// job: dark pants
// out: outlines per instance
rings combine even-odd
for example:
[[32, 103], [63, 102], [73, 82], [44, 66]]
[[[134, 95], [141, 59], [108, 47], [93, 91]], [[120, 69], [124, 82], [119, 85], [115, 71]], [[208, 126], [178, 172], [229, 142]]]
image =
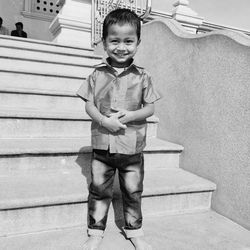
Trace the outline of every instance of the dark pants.
[[102, 235], [106, 227], [108, 212], [109, 207], [111, 203], [113, 194], [113, 186], [116, 169], [118, 170], [120, 187], [122, 194], [123, 205], [125, 224], [124, 228], [128, 238], [143, 235], [142, 228], [141, 196], [143, 190], [144, 168], [144, 164], [143, 153], [133, 155], [117, 154], [111, 154], [107, 151], [101, 150], [94, 150], [93, 154], [91, 174], [92, 174], [92, 182], [89, 188], [88, 213], [88, 231], [89, 235]]

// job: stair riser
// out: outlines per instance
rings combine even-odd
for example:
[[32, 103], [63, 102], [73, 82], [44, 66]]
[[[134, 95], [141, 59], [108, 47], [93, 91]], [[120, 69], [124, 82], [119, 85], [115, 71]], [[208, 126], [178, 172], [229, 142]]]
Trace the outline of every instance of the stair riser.
[[11, 71], [15, 69], [14, 67], [10, 72], [6, 72], [0, 71], [0, 91], [20, 92], [29, 93], [53, 94], [58, 95], [63, 94], [67, 94], [74, 95], [79, 88], [83, 82], [85, 76], [83, 72], [79, 78], [70, 78], [61, 76], [57, 74], [53, 76], [45, 75], [38, 75], [27, 72], [27, 74], [23, 73], [16, 73]]
[[61, 53], [66, 54], [70, 54], [82, 56], [93, 56], [94, 54], [93, 50], [79, 48], [60, 45], [59, 45], [55, 43], [48, 43], [36, 40], [34, 40], [30, 42], [29, 39], [21, 40], [22, 39], [16, 40], [12, 38], [14, 37], [1, 37], [0, 42], [0, 46], [4, 48], [7, 48], [18, 49], [22, 51], [29, 50], [33, 50], [42, 51], [45, 53], [51, 52], [60, 54]]
[[[78, 174], [84, 173], [90, 164], [91, 160], [91, 153], [83, 153], [85, 154], [64, 155], [38, 156], [8, 157], [0, 157], [0, 176], [4, 176], [29, 173], [37, 173], [50, 171], [69, 172], [75, 172]], [[160, 168], [179, 168], [179, 153], [160, 153], [150, 154], [146, 152], [144, 154], [145, 165], [145, 169], [154, 169], [156, 170]]]
[[[22, 209], [2, 211], [0, 211], [0, 219], [1, 223], [0, 236], [15, 234], [27, 233], [45, 230], [77, 226], [86, 226], [87, 208], [87, 203], [79, 203], [77, 204], [70, 204], [53, 206]], [[202, 192], [200, 193], [192, 193], [172, 195], [168, 195], [157, 197], [149, 197], [143, 198], [143, 212], [144, 218], [160, 215], [187, 213], [198, 211], [207, 210], [210, 208], [210, 204], [211, 192]], [[114, 217], [117, 221], [122, 219], [122, 213], [121, 202], [116, 201], [113, 205], [115, 212], [115, 216], [112, 207], [110, 210], [108, 223], [114, 223]]]
[[[84, 101], [76, 97], [64, 96], [42, 95], [23, 94], [7, 93], [0, 93], [0, 117], [7, 118], [7, 117], [36, 118], [68, 119], [83, 119], [90, 120], [89, 116], [85, 113], [85, 105]], [[35, 121], [19, 120], [7, 120], [5, 121], [0, 121], [0, 127], [3, 127], [2, 137], [7, 136], [16, 136], [20, 137], [26, 136], [26, 133], [21, 131], [23, 126], [29, 125], [29, 136], [33, 136], [32, 129], [32, 123], [34, 123], [35, 128], [40, 130], [43, 136], [48, 136], [45, 130], [54, 131], [48, 126], [55, 126], [56, 129], [59, 126], [54, 122]], [[150, 122], [148, 126], [148, 136], [156, 136], [157, 127], [157, 123]], [[78, 129], [75, 125], [76, 123], [72, 121], [72, 129]], [[15, 133], [14, 131], [18, 126], [19, 130]], [[6, 127], [4, 123], [5, 123], [10, 127]], [[24, 130], [28, 130], [24, 126]], [[44, 125], [47, 128], [43, 128]], [[65, 125], [62, 123], [63, 127]]]
[[14, 71], [18, 71], [30, 73], [51, 74], [64, 76], [75, 77], [81, 77], [89, 75], [93, 70], [93, 68], [89, 67], [73, 65], [61, 64], [45, 62], [34, 61], [30, 61], [2, 58], [0, 56], [0, 70], [11, 71], [16, 70]]
[[[64, 96], [42, 95], [20, 94], [10, 93], [12, 94], [6, 93], [0, 93], [0, 115], [3, 116], [4, 114], [4, 109], [8, 110], [6, 111], [6, 117], [10, 116], [14, 114], [23, 113], [23, 114], [28, 113], [23, 117], [32, 117], [32, 115], [29, 115], [29, 111], [33, 113], [37, 113], [37, 117], [39, 113], [44, 113], [45, 117], [51, 117], [52, 114], [58, 113], [58, 118], [64, 118], [62, 114], [70, 114], [77, 119], [89, 119], [89, 117], [85, 111], [85, 102], [77, 97]], [[75, 113], [79, 113], [74, 116], [73, 115]], [[53, 117], [56, 118], [55, 114]]]
[[87, 65], [96, 65], [100, 63], [102, 61], [99, 59], [82, 56], [72, 55], [64, 55], [62, 54], [45, 52], [41, 51], [21, 50], [17, 48], [0, 47], [0, 53], [1, 57], [11, 57], [20, 59], [33, 60], [40, 60], [48, 62], [57, 63], [65, 63], [70, 64], [70, 63], [74, 64]]
[[90, 125], [91, 125], [90, 121], [76, 121], [72, 120], [64, 121], [59, 120], [27, 119], [0, 119], [0, 132], [1, 130], [0, 138], [23, 138], [46, 137], [80, 137], [89, 136], [91, 131], [90, 130]]
[[[89, 136], [91, 132], [91, 120], [84, 121], [84, 120], [80, 121], [76, 120], [59, 120], [37, 119], [20, 119], [12, 118], [14, 119], [4, 118], [0, 118], [0, 138], [23, 138], [46, 137], [80, 137]], [[147, 136], [153, 136], [156, 134], [157, 126], [153, 123], [148, 123], [148, 131]]]

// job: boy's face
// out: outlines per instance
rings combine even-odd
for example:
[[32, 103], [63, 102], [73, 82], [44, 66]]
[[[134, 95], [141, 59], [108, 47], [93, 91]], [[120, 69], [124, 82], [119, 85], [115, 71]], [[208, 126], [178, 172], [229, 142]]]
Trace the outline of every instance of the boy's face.
[[108, 35], [104, 41], [103, 42], [105, 51], [106, 51], [108, 55], [111, 59], [111, 65], [115, 67], [127, 67], [134, 56], [136, 54], [137, 48], [140, 42], [138, 39], [136, 32], [136, 28], [133, 26], [129, 24], [120, 25], [118, 24], [114, 24], [108, 27]]

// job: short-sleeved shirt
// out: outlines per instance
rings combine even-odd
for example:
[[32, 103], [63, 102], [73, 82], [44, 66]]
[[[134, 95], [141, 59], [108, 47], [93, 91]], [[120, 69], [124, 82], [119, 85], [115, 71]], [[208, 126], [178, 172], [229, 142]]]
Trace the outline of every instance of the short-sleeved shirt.
[[[160, 98], [160, 97], [156, 90], [154, 89], [151, 78], [144, 68], [138, 66], [133, 63], [128, 67], [120, 74], [109, 64], [108, 59], [96, 66], [94, 71], [81, 86], [77, 93], [83, 100], [93, 102], [102, 115], [109, 117], [108, 116], [112, 113], [122, 109], [133, 111], [140, 109], [147, 103], [153, 103]], [[146, 144], [146, 131], [147, 127], [146, 118], [144, 120], [129, 122], [126, 129], [121, 129], [117, 132], [111, 132], [102, 126], [97, 122], [93, 120], [91, 126], [92, 142], [92, 146], [94, 149], [107, 150], [111, 153], [130, 154], [135, 154], [141, 152], [144, 148]]]

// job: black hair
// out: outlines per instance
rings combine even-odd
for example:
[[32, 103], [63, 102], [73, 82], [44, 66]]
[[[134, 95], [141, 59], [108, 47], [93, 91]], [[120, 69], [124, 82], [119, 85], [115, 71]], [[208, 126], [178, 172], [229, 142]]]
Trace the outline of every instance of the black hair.
[[103, 25], [102, 38], [104, 41], [108, 35], [108, 27], [114, 24], [129, 24], [135, 27], [138, 40], [140, 40], [141, 30], [141, 21], [140, 17], [137, 16], [137, 14], [129, 9], [119, 8], [121, 9], [116, 9], [112, 11], [105, 17]]
[[20, 25], [23, 29], [23, 23], [22, 22], [17, 22], [15, 25], [15, 26]]
[[0, 16], [0, 21], [4, 21], [3, 20]]

